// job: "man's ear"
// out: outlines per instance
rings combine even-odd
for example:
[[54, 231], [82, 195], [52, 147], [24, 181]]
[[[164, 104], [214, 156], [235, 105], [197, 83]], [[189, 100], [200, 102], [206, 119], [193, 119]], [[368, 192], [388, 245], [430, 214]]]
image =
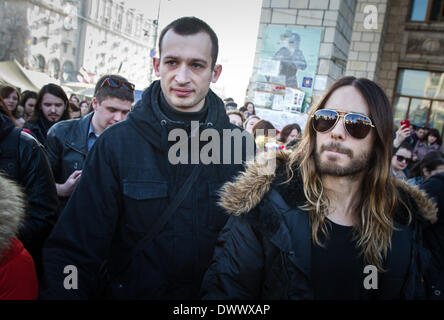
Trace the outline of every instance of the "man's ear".
[[159, 67], [160, 65], [160, 58], [153, 57], [153, 67], [155, 71], [155, 75], [158, 77], [160, 77]]
[[92, 106], [94, 110], [94, 111], [98, 111], [97, 110], [99, 103], [96, 97], [93, 97], [92, 102]]
[[222, 70], [222, 65], [215, 65], [213, 69], [212, 74], [211, 82], [216, 83], [218, 79], [221, 74]]

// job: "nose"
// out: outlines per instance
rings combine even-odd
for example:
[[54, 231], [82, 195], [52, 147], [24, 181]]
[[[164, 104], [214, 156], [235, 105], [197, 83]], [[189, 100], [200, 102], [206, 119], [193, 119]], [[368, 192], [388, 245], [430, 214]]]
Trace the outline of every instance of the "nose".
[[188, 76], [188, 70], [186, 65], [182, 65], [177, 69], [177, 73], [175, 79], [178, 83], [183, 84], [187, 83], [189, 81]]
[[123, 116], [121, 112], [116, 112], [114, 115], [114, 120], [115, 122], [119, 122], [123, 120]]
[[344, 120], [342, 116], [338, 120], [334, 127], [330, 132], [332, 139], [337, 140], [344, 140], [345, 138], [346, 133], [344, 125]]
[[51, 112], [54, 113], [56, 112], [56, 108], [53, 104], [51, 107]]

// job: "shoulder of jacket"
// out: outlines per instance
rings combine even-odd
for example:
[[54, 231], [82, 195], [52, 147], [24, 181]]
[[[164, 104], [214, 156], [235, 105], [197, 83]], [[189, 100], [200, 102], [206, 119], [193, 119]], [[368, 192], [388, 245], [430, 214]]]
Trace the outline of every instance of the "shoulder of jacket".
[[[438, 219], [438, 210], [436, 204], [430, 199], [426, 193], [417, 186], [414, 186], [405, 181], [401, 179], [395, 179], [395, 184], [399, 191], [401, 195], [401, 199], [404, 203], [411, 210], [417, 210], [418, 213], [422, 218], [431, 223], [435, 223]], [[411, 204], [413, 200], [414, 204]]]
[[225, 209], [230, 214], [239, 215], [248, 212], [258, 205], [270, 189], [273, 182], [276, 176], [277, 168], [284, 166], [290, 159], [290, 153], [285, 151], [279, 151], [277, 152], [271, 152], [263, 153], [254, 160], [248, 163], [245, 171], [241, 172], [234, 180], [225, 184], [219, 192], [220, 198], [219, 205]]
[[61, 136], [67, 134], [67, 132], [77, 124], [79, 123], [79, 119], [71, 119], [69, 120], [65, 120], [58, 122], [51, 127], [48, 131], [47, 135], [48, 139], [51, 136]]

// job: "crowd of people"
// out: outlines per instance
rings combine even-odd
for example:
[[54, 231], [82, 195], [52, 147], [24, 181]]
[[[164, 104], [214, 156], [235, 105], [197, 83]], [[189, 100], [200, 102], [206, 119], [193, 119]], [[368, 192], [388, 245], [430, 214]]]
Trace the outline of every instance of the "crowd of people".
[[[217, 64], [218, 42], [216, 34], [203, 20], [185, 16], [163, 28], [159, 38], [159, 58], [153, 58], [154, 70], [159, 79], [150, 84], [134, 106], [134, 85], [120, 75], [105, 75], [97, 80], [92, 101], [81, 101], [73, 94], [69, 98], [61, 86], [47, 83], [38, 93], [3, 85], [0, 92], [0, 299], [390, 299], [442, 299], [444, 255], [443, 193], [444, 189], [444, 158], [440, 149], [441, 137], [436, 129], [402, 127], [394, 132], [392, 110], [384, 91], [373, 81], [348, 77], [338, 79], [310, 112], [304, 131], [297, 123], [289, 123], [280, 130], [270, 121], [259, 117], [251, 100], [240, 107], [230, 98], [223, 100], [210, 90], [210, 83], [218, 80], [223, 68]], [[249, 155], [245, 144], [240, 145], [233, 139], [201, 139], [207, 129], [223, 138], [226, 130], [246, 133], [242, 139], [254, 141], [254, 155]], [[367, 266], [375, 267], [377, 285], [365, 286]], [[194, 161], [196, 154], [206, 153], [212, 155], [213, 162]], [[67, 265], [75, 269], [75, 277], [66, 272]], [[171, 155], [180, 155], [179, 163], [171, 162]], [[196, 147], [193, 143], [195, 135], [202, 136]], [[177, 143], [182, 136], [192, 143]]]

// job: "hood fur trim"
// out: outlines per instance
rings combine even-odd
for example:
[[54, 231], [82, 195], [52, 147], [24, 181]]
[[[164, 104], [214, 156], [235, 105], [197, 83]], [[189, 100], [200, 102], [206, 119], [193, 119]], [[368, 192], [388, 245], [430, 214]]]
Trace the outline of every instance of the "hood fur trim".
[[14, 182], [8, 179], [4, 175], [0, 175], [0, 259], [5, 249], [9, 248], [12, 238], [16, 237], [19, 229], [22, 224], [25, 214], [25, 203], [23, 193], [18, 185]]
[[416, 204], [418, 212], [423, 218], [431, 223], [437, 222], [438, 218], [437, 214], [438, 210], [436, 205], [428, 196], [423, 190], [416, 186], [411, 185], [407, 182], [403, 180], [399, 179], [395, 179], [395, 184], [398, 189], [400, 189], [414, 200]]
[[[234, 181], [226, 183], [221, 189], [219, 193], [220, 197], [219, 205], [223, 207], [229, 214], [239, 215], [250, 211], [259, 204], [264, 196], [270, 189], [276, 177], [276, 173], [278, 168], [282, 169], [287, 162], [290, 161], [290, 152], [284, 151], [271, 152], [269, 151], [258, 156], [255, 161], [248, 163], [246, 170], [234, 179]], [[413, 199], [416, 203], [418, 213], [426, 220], [432, 223], [437, 222], [437, 208], [434, 202], [428, 198], [425, 192], [420, 189], [416, 186], [411, 185], [405, 181], [399, 179], [395, 179], [395, 184], [397, 188], [409, 198]]]
[[220, 198], [219, 205], [223, 207], [229, 214], [239, 215], [250, 211], [261, 201], [263, 197], [270, 189], [272, 183], [276, 176], [276, 169], [280, 166], [284, 165], [289, 159], [290, 152], [284, 151], [268, 151], [257, 156], [256, 160], [250, 161], [247, 165], [246, 169], [231, 182], [226, 183], [219, 192]]

